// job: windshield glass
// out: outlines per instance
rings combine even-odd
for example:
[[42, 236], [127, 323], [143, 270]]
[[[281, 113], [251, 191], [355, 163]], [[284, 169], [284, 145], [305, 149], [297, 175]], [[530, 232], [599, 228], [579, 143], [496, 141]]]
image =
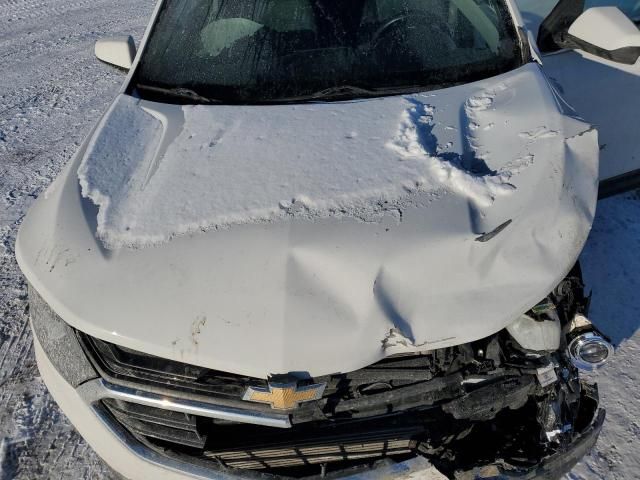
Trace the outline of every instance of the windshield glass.
[[179, 103], [204, 103], [211, 101], [230, 103], [253, 103], [337, 98], [341, 99], [428, 89], [476, 80], [515, 68], [521, 61], [520, 49], [506, 4], [499, 0], [166, 0], [154, 26], [133, 82], [143, 96], [167, 96]]

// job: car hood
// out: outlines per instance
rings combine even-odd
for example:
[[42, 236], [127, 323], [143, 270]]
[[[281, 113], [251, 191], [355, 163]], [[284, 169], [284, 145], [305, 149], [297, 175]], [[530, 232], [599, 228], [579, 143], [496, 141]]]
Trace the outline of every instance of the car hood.
[[[272, 374], [304, 372], [314, 376], [356, 370], [392, 354], [429, 350], [473, 341], [501, 330], [550, 292], [575, 263], [592, 225], [597, 195], [598, 149], [596, 130], [569, 114], [535, 63], [498, 77], [425, 94], [326, 104], [245, 107], [165, 105], [119, 96], [73, 161], [31, 209], [19, 232], [15, 255], [27, 279], [63, 319], [83, 332], [139, 351], [223, 371], [264, 378]], [[215, 155], [202, 151], [214, 146]]]

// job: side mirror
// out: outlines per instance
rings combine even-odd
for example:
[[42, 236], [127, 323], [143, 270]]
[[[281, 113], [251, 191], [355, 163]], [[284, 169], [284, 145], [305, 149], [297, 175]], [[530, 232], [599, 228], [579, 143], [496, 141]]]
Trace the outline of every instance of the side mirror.
[[135, 42], [131, 36], [125, 37], [116, 37], [101, 39], [96, 42], [95, 47], [95, 55], [99, 60], [123, 69], [128, 70], [132, 67], [136, 52]]
[[583, 12], [570, 26], [564, 43], [566, 47], [581, 50], [612, 61], [628, 64], [634, 64], [640, 56], [640, 31], [632, 21], [617, 7], [594, 7]]

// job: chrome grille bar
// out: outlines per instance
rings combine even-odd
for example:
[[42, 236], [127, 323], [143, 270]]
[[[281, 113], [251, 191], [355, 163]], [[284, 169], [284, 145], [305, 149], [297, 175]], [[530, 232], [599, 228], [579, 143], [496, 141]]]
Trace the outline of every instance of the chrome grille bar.
[[235, 422], [279, 428], [291, 428], [291, 423], [288, 415], [278, 414], [272, 414], [218, 405], [149, 392], [124, 386], [113, 384], [102, 379], [96, 379], [79, 386], [76, 390], [86, 402], [91, 405], [104, 399], [109, 398], [182, 413]]

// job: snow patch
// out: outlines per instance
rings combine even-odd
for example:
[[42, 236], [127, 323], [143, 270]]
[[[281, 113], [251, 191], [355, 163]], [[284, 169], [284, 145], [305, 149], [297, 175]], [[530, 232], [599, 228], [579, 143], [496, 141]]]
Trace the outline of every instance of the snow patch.
[[410, 347], [415, 347], [413, 339], [409, 338], [401, 332], [401, 330], [397, 328], [392, 328], [382, 341], [382, 345], [385, 350], [393, 347], [400, 346], [409, 348]]
[[[106, 115], [82, 162], [78, 172], [83, 196], [91, 199], [99, 208], [97, 233], [107, 248], [138, 247], [166, 241], [175, 235], [248, 223], [267, 222], [295, 217], [311, 219], [333, 216], [347, 216], [366, 221], [378, 221], [386, 214], [396, 217], [399, 209], [411, 202], [406, 185], [419, 185], [432, 194], [438, 188], [437, 181], [427, 182], [428, 166], [420, 156], [403, 160], [383, 147], [406, 103], [401, 97], [345, 104], [285, 105], [267, 107], [205, 106], [176, 107], [184, 122], [177, 127], [170, 124], [175, 118], [162, 122], [154, 115], [152, 103], [142, 104], [130, 97], [122, 96]], [[175, 139], [167, 143], [165, 135], [178, 129]], [[367, 125], [366, 133], [353, 127]]]
[[535, 158], [533, 154], [528, 154], [524, 156], [509, 162], [499, 169], [499, 173], [503, 176], [509, 178], [521, 172], [532, 165], [533, 165]]
[[162, 130], [162, 123], [138, 107], [138, 101], [132, 97], [122, 96], [118, 102], [114, 104], [98, 126], [100, 133], [93, 138], [87, 148], [87, 152], [78, 170], [78, 176], [83, 196], [90, 199], [99, 207], [97, 233], [106, 243], [117, 243], [117, 236], [112, 233], [117, 230], [126, 231], [131, 229], [132, 203], [127, 199], [135, 198], [144, 187], [143, 178], [139, 174], [141, 167], [152, 162], [154, 152], [152, 147], [160, 141]]
[[557, 136], [558, 132], [554, 130], [550, 130], [547, 126], [541, 126], [532, 131], [523, 132], [518, 135], [523, 139], [529, 141], [535, 141], [540, 139], [553, 138]]
[[[491, 206], [498, 197], [511, 194], [516, 188], [509, 180], [532, 162], [516, 162], [509, 168], [490, 170], [485, 162], [492, 156], [484, 138], [495, 130], [496, 108], [504, 103], [508, 89], [504, 82], [457, 101], [464, 113], [458, 127], [451, 124], [451, 113], [458, 109], [436, 98], [433, 105], [424, 102], [435, 94], [391, 97], [354, 102], [268, 106], [176, 106], [172, 111], [155, 112], [153, 104], [122, 95], [105, 115], [77, 171], [83, 195], [99, 206], [97, 234], [107, 248], [140, 247], [165, 242], [173, 236], [242, 224], [268, 222], [297, 218], [349, 217], [376, 223], [388, 214], [399, 219], [398, 211], [449, 191], [466, 198], [482, 209]], [[451, 141], [455, 134], [446, 132], [460, 132], [464, 144]], [[535, 131], [530, 138], [545, 138], [545, 132]], [[445, 137], [440, 145], [436, 133]], [[516, 141], [526, 145], [514, 134]]]
[[[507, 172], [496, 174], [477, 174], [468, 170], [465, 166], [466, 162], [464, 156], [455, 153], [451, 154], [441, 153], [453, 145], [449, 142], [443, 147], [438, 146], [437, 138], [433, 135], [435, 107], [414, 102], [402, 115], [399, 129], [393, 140], [387, 143], [387, 147], [404, 158], [418, 158], [423, 160], [429, 167], [430, 176], [436, 179], [447, 188], [469, 198], [482, 207], [488, 207], [495, 201], [496, 197], [510, 194], [516, 189], [508, 181], [511, 175]], [[474, 118], [478, 117], [476, 112], [488, 109], [493, 104], [493, 97], [488, 94], [484, 94], [480, 96], [470, 97], [465, 106], [465, 110], [473, 113]], [[467, 124], [471, 130], [479, 128], [479, 123], [472, 121]], [[479, 144], [471, 139], [469, 143], [476, 146]]]
[[497, 96], [509, 89], [504, 83], [500, 83], [493, 88], [482, 91], [468, 98], [464, 105], [463, 109], [468, 127], [466, 138], [468, 143], [478, 157], [485, 158], [480, 152], [482, 145], [479, 131], [486, 131], [490, 130], [495, 126], [494, 122], [485, 119], [484, 113], [494, 108], [494, 104]]

